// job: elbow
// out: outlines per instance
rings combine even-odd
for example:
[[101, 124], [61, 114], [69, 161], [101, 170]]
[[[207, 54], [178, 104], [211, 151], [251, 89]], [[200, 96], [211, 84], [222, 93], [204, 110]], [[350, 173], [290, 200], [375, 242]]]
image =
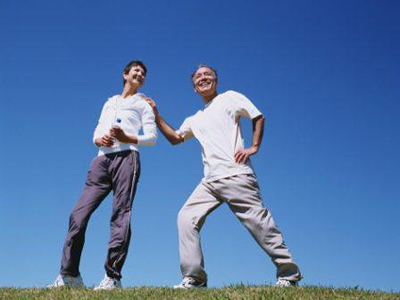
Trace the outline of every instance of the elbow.
[[133, 143], [136, 144], [138, 146], [154, 146], [156, 144], [157, 136], [156, 134], [150, 134], [152, 135], [141, 136], [137, 137], [137, 143]]
[[154, 146], [156, 144], [157, 138], [156, 137], [152, 139], [151, 139], [149, 143], [149, 146]]
[[149, 140], [147, 144], [149, 146], [153, 146], [155, 145], [157, 140], [157, 136], [155, 135], [153, 135]]
[[93, 144], [97, 147], [100, 147], [100, 144], [98, 140], [98, 137], [94, 136], [92, 140]]

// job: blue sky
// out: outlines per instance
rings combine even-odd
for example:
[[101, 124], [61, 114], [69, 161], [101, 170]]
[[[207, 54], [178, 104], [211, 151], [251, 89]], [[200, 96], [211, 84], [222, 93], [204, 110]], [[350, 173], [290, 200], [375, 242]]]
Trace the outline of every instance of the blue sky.
[[[202, 100], [193, 92], [189, 74], [201, 62], [215, 66], [220, 76], [219, 91], [236, 90], [248, 96], [267, 118], [264, 139], [260, 152], [252, 158], [265, 204], [271, 211], [305, 277], [303, 284], [389, 290], [399, 290], [397, 269], [400, 265], [399, 204], [400, 159], [399, 116], [400, 74], [399, 1], [393, 1], [109, 1], [19, 1], [1, 0], [0, 5], [0, 136], [2, 141], [0, 167], [0, 266], [0, 286], [43, 286], [53, 280], [59, 272], [60, 257], [70, 211], [80, 195], [89, 165], [97, 151], [92, 142], [92, 135], [103, 104], [108, 97], [121, 92], [121, 72], [128, 60], [141, 59], [148, 67], [148, 77], [142, 91], [156, 100], [163, 116], [175, 129], [187, 117], [202, 107]], [[200, 146], [195, 140], [173, 147], [160, 135], [156, 147], [141, 148], [142, 174], [134, 204], [131, 247], [123, 272], [124, 286], [170, 286], [180, 281], [176, 217], [180, 208], [202, 177]], [[201, 233], [210, 286], [217, 287], [238, 283], [264, 284], [274, 282], [275, 267], [227, 207], [223, 206], [210, 215]], [[109, 196], [90, 220], [81, 266], [81, 272], [86, 285], [95, 285], [102, 279], [108, 239], [111, 202]], [[246, 119], [243, 127], [248, 146], [251, 136], [251, 123]]]

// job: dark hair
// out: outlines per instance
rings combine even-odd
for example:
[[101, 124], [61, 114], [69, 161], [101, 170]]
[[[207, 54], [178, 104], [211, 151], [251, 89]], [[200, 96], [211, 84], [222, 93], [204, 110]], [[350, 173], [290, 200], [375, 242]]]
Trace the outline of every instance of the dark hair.
[[[137, 66], [141, 66], [139, 67], [143, 68], [145, 75], [147, 75], [147, 69], [143, 62], [138, 60], [133, 60], [135, 61], [130, 61], [125, 67], [123, 71], [123, 74], [128, 74], [130, 71], [132, 67]], [[123, 86], [125, 86], [126, 81], [124, 77], [123, 80]]]
[[191, 79], [193, 84], [193, 79], [196, 73], [199, 69], [204, 67], [209, 69], [212, 70], [215, 75], [217, 83], [218, 81], [218, 76], [217, 71], [208, 65], [204, 64], [200, 64], [194, 71], [191, 75]]

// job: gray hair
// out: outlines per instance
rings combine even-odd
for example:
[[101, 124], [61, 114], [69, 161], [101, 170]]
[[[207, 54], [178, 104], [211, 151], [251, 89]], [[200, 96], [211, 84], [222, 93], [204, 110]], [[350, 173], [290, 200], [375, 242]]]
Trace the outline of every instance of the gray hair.
[[199, 69], [204, 67], [209, 69], [212, 70], [215, 75], [217, 83], [218, 81], [218, 76], [217, 71], [208, 65], [206, 64], [199, 64], [198, 66], [191, 75], [191, 79], [193, 83], [193, 79], [196, 73]]

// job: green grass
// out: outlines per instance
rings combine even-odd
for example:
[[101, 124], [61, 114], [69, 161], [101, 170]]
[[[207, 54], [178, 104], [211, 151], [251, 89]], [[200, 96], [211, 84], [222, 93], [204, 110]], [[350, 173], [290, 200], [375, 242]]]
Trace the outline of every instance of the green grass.
[[91, 289], [83, 288], [36, 289], [12, 288], [0, 288], [0, 299], [93, 299], [178, 299], [252, 299], [317, 299], [400, 299], [400, 293], [392, 293], [354, 289], [338, 289], [323, 287], [315, 287], [311, 286], [282, 288], [273, 286], [258, 286], [237, 285], [215, 289], [215, 288], [191, 290], [175, 290], [170, 288], [160, 287], [139, 287], [127, 288], [111, 291], [95, 291]]

